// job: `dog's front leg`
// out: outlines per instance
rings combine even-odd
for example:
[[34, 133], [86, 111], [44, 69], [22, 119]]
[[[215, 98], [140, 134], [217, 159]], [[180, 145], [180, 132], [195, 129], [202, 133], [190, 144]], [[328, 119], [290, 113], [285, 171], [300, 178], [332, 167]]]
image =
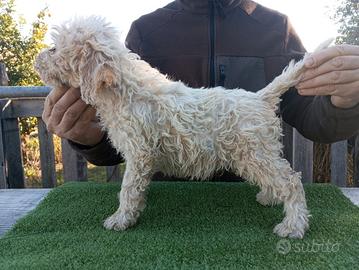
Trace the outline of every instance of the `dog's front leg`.
[[267, 206], [276, 205], [282, 202], [274, 196], [271, 186], [264, 186], [266, 187], [262, 187], [262, 189], [256, 196], [257, 202], [258, 202], [264, 206]]
[[111, 216], [106, 219], [103, 226], [107, 229], [124, 230], [136, 224], [136, 223], [141, 211], [145, 208], [145, 191], [150, 182], [153, 172], [151, 164], [153, 163], [149, 159], [139, 158], [126, 162], [126, 169], [119, 196], [120, 205], [117, 211]]

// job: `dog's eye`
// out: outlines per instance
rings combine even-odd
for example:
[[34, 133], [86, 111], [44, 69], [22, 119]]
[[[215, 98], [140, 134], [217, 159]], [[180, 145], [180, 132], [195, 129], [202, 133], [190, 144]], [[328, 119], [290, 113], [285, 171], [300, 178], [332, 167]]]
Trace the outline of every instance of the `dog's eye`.
[[54, 53], [56, 52], [56, 47], [51, 47], [53, 48], [49, 49], [49, 52], [53, 54]]

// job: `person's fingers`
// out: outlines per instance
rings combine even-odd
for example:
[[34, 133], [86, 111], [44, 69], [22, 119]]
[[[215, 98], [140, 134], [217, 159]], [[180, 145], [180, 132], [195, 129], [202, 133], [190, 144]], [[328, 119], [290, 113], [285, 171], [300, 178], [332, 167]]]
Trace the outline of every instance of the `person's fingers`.
[[56, 128], [57, 126], [61, 121], [64, 115], [68, 108], [78, 100], [81, 96], [79, 89], [71, 88], [67, 91], [66, 91], [64, 95], [54, 104], [49, 117], [47, 125], [48, 130], [56, 134]]
[[344, 45], [339, 45], [330, 47], [322, 50], [321, 51], [312, 53], [305, 61], [305, 67], [308, 68], [313, 68], [318, 67], [324, 63], [336, 57], [341, 56], [354, 55], [359, 56], [359, 46], [343, 44]]
[[355, 100], [354, 101], [351, 97], [349, 98], [342, 97], [336, 96], [331, 96], [331, 101], [333, 105], [339, 108], [351, 108], [355, 106], [359, 103], [359, 99]]
[[301, 89], [316, 88], [328, 85], [338, 85], [351, 83], [357, 81], [359, 81], [359, 70], [339, 70], [341, 71], [336, 70], [319, 75], [309, 80], [307, 80], [298, 84], [296, 88]]
[[306, 70], [303, 75], [300, 83], [296, 87], [300, 95], [307, 96], [330, 95], [333, 105], [343, 108], [348, 108], [358, 104], [359, 100], [359, 46], [351, 45], [339, 45], [322, 50], [314, 53], [309, 57], [305, 61]]
[[87, 107], [89, 107], [83, 100], [79, 99], [69, 107], [64, 114], [62, 118], [60, 123], [58, 124], [57, 129], [57, 130], [59, 137], [61, 133], [64, 133], [71, 129], [80, 118], [81, 116], [85, 111]]
[[298, 89], [299, 94], [305, 96], [329, 95], [334, 96], [341, 97], [347, 99], [359, 100], [359, 81], [354, 82], [346, 84], [336, 85], [338, 84], [333, 84], [325, 85], [317, 87], [305, 89]]
[[332, 59], [323, 64], [316, 68], [312, 68], [305, 71], [303, 75], [301, 80], [302, 82], [313, 79], [314, 78], [320, 75], [333, 71], [348, 70], [352, 70], [359, 69], [359, 56], [355, 56], [349, 55], [351, 56], [339, 56]]
[[81, 144], [88, 145], [93, 145], [97, 143], [101, 140], [104, 135], [104, 131], [102, 129], [100, 124], [96, 118], [96, 110], [92, 107], [88, 106], [84, 112], [81, 115], [79, 120], [75, 122], [74, 126], [64, 134], [63, 133], [64, 137]]
[[67, 137], [77, 137], [83, 134], [83, 132], [87, 130], [90, 125], [91, 122], [96, 123], [96, 112], [94, 108], [90, 106], [87, 106], [78, 119], [74, 124], [71, 129], [67, 130], [63, 135]]
[[51, 114], [53, 107], [56, 103], [65, 93], [68, 89], [68, 87], [64, 86], [55, 88], [53, 90], [52, 89], [46, 98], [44, 104], [44, 109], [42, 114], [42, 118], [44, 121], [46, 123]]
[[92, 121], [94, 122], [98, 122], [97, 116], [96, 115], [96, 111], [94, 107], [90, 106], [88, 106], [88, 107], [84, 113], [82, 114], [80, 118], [81, 122], [86, 122], [84, 123]]

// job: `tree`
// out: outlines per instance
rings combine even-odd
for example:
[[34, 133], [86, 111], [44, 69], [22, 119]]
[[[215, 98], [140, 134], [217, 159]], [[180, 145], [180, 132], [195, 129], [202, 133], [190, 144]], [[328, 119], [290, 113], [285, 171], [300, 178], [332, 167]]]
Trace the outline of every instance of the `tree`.
[[[0, 0], [0, 59], [6, 66], [9, 79], [9, 85], [12, 86], [42, 85], [41, 81], [33, 66], [34, 60], [36, 56], [46, 45], [44, 42], [45, 35], [48, 27], [45, 21], [49, 14], [48, 10], [46, 7], [37, 14], [37, 18], [31, 25], [31, 29], [29, 34], [25, 36], [22, 35], [21, 30], [26, 24], [26, 21], [22, 18], [17, 18], [15, 13], [16, 9], [15, 0]], [[25, 133], [31, 133], [36, 125], [36, 118], [28, 118], [24, 119], [21, 119], [20, 129], [22, 134]]]
[[44, 38], [47, 31], [47, 25], [45, 22], [46, 17], [50, 15], [46, 7], [38, 13], [36, 21], [32, 23], [32, 27], [28, 36], [22, 37], [20, 30], [26, 23], [24, 19], [20, 18], [18, 23], [15, 15], [15, 0], [0, 0], [0, 57], [7, 67], [8, 74], [10, 82], [9, 85], [41, 85], [41, 82], [33, 67], [34, 57], [45, 47]]
[[339, 32], [340, 36], [337, 39], [337, 43], [341, 44], [342, 43], [346, 43], [355, 45], [359, 45], [359, 0], [341, 0], [338, 5], [336, 9], [336, 13], [334, 15], [334, 19], [339, 25]]

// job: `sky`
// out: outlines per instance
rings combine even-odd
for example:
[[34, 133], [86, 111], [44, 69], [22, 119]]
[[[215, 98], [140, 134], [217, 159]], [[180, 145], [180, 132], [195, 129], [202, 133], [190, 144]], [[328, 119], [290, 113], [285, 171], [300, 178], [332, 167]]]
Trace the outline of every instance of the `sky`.
[[[124, 40], [132, 21], [144, 14], [151, 12], [165, 5], [172, 1], [166, 0], [142, 0], [120, 1], [102, 0], [98, 1], [80, 0], [16, 0], [17, 11], [30, 23], [35, 19], [38, 11], [47, 6], [52, 16], [47, 20], [49, 28], [75, 16], [99, 15], [107, 18], [108, 21], [118, 28], [121, 33], [121, 39]], [[257, 0], [257, 2], [269, 8], [274, 9], [289, 16], [291, 22], [307, 50], [312, 51], [323, 41], [337, 36], [337, 27], [330, 18], [333, 8], [338, 0]], [[50, 34], [46, 39], [46, 43], [51, 43]]]

